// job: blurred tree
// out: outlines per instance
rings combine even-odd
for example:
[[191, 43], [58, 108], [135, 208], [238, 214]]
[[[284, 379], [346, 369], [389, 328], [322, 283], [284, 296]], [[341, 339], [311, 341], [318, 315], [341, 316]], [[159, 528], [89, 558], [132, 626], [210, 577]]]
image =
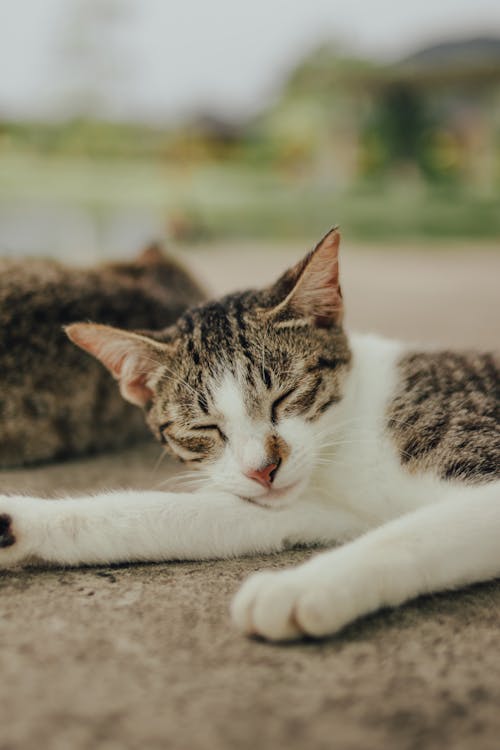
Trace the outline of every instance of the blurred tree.
[[363, 131], [364, 157], [364, 171], [368, 174], [378, 174], [392, 167], [419, 167], [426, 176], [433, 177], [437, 174], [431, 152], [430, 145], [433, 140], [433, 131], [434, 125], [424, 96], [421, 91], [409, 85], [395, 83], [382, 90], [374, 101], [372, 114], [368, 117]]

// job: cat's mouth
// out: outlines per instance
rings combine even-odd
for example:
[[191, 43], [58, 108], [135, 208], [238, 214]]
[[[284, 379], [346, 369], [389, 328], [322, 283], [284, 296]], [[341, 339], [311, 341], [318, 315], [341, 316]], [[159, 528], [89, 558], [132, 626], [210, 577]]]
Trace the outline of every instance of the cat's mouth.
[[263, 495], [254, 497], [240, 496], [241, 499], [263, 507], [283, 507], [282, 504], [276, 505], [276, 501], [284, 498], [298, 486], [299, 482], [297, 481], [281, 488], [271, 488]]

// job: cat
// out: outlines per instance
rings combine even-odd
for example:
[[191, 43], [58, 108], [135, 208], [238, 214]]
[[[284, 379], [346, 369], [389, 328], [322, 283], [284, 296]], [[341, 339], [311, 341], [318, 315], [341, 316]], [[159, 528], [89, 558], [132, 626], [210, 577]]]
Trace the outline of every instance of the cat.
[[72, 346], [61, 327], [77, 319], [88, 319], [128, 328], [157, 328], [174, 322], [187, 307], [202, 301], [204, 293], [194, 280], [172, 259], [162, 254], [159, 245], [149, 245], [134, 262], [109, 264], [89, 269], [72, 268], [53, 261], [0, 259], [0, 464], [2, 468], [63, 458], [120, 446], [147, 436], [148, 432], [140, 412], [121, 399], [111, 377], [100, 365]]
[[174, 324], [156, 333], [129, 332], [102, 325], [75, 322], [65, 330], [71, 340], [100, 360], [113, 374], [125, 399], [143, 408], [150, 428], [167, 449], [185, 463], [200, 469], [199, 486], [192, 492], [119, 491], [88, 498], [57, 500], [2, 496], [0, 502], [0, 566], [40, 563], [71, 565], [119, 562], [222, 558], [279, 551], [294, 545], [341, 545], [320, 553], [295, 569], [256, 573], [244, 583], [231, 604], [233, 622], [244, 633], [276, 641], [331, 635], [355, 619], [386, 606], [395, 606], [424, 593], [454, 588], [500, 575], [500, 501], [499, 362], [492, 354], [421, 351], [377, 336], [351, 334], [343, 327], [343, 304], [338, 267], [339, 232], [333, 228], [304, 259], [264, 290], [240, 292], [189, 310]]

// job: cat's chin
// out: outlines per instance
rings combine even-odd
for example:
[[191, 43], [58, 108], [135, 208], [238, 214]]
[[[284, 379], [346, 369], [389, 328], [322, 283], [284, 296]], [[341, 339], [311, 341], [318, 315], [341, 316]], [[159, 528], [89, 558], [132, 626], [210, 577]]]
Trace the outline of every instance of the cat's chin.
[[296, 498], [298, 489], [301, 482], [297, 481], [283, 488], [272, 488], [262, 495], [254, 497], [240, 496], [240, 498], [253, 504], [272, 509], [280, 509], [288, 506]]

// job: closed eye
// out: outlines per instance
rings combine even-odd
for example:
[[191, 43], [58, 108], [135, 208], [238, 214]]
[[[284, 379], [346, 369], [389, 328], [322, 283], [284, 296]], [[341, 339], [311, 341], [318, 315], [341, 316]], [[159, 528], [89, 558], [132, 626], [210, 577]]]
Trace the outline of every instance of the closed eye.
[[296, 388], [295, 387], [290, 389], [283, 394], [279, 397], [272, 403], [271, 410], [271, 419], [272, 423], [276, 423], [278, 420], [278, 410], [285, 400], [295, 392]]
[[195, 425], [190, 428], [193, 430], [198, 431], [202, 431], [211, 432], [216, 431], [224, 442], [228, 440], [226, 436], [217, 424], [209, 424], [207, 425]]
[[184, 462], [198, 462], [202, 461], [204, 457], [197, 446], [191, 447], [187, 445], [181, 440], [167, 433], [162, 433], [162, 443], [167, 444], [177, 458]]

